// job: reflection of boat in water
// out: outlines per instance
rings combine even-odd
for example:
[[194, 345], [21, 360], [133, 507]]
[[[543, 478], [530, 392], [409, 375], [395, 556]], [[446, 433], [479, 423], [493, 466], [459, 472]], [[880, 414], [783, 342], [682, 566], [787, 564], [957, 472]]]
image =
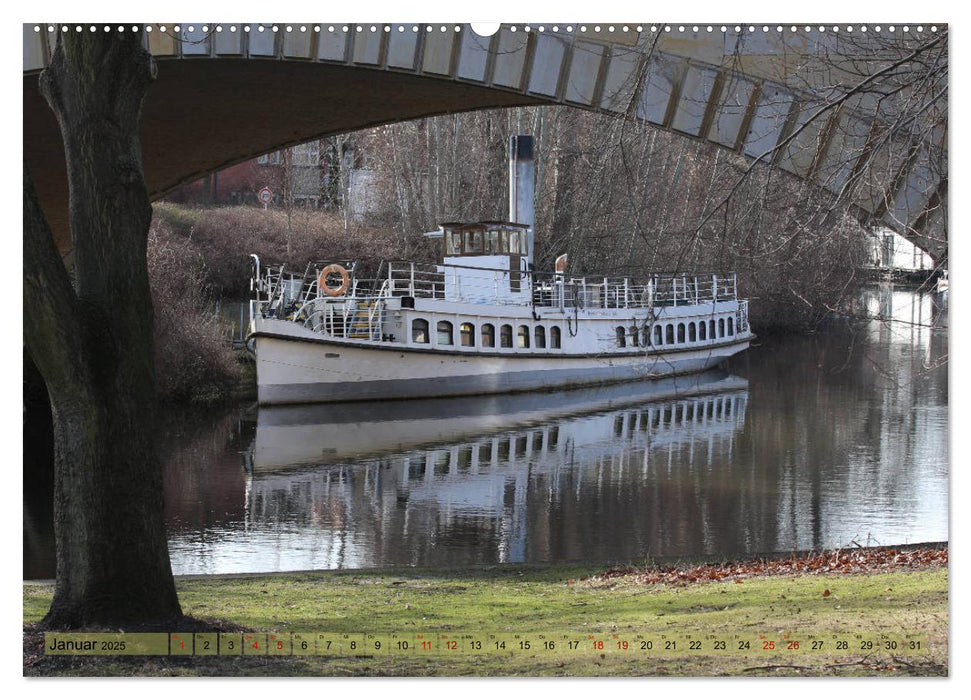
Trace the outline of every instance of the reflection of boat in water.
[[[570, 391], [547, 395], [545, 406], [525, 406], [496, 416], [480, 408], [449, 418], [446, 407], [462, 404], [431, 402], [429, 418], [394, 415], [362, 425], [376, 444], [350, 443], [341, 449], [342, 459], [321, 458], [319, 448], [337, 444], [316, 442], [317, 464], [302, 469], [257, 471], [246, 478], [246, 528], [269, 559], [263, 565], [279, 570], [596, 558], [613, 560], [673, 528], [682, 533], [685, 522], [676, 505], [695, 484], [723, 478], [716, 466], [725, 464], [734, 450], [735, 437], [744, 424], [748, 399], [747, 382], [722, 374], [694, 386], [694, 393], [665, 394], [657, 384], [585, 405]], [[255, 446], [265, 461], [275, 446], [277, 460], [293, 458], [287, 442], [315, 431], [331, 436], [348, 433], [353, 419], [337, 424], [305, 424], [288, 434], [284, 426], [260, 425]], [[607, 530], [628, 534], [592, 545], [588, 538], [600, 539], [578, 523], [595, 517]], [[439, 431], [462, 425], [460, 437], [419, 446], [396, 449], [406, 442], [413, 446]], [[655, 506], [670, 501], [675, 511], [665, 515]], [[362, 449], [352, 461], [349, 444], [358, 444]], [[557, 403], [574, 410], [568, 414], [557, 413]], [[396, 450], [382, 455], [373, 455], [377, 448]], [[283, 415], [272, 411], [276, 423]]]
[[423, 446], [460, 441], [526, 426], [545, 423], [571, 415], [599, 412], [678, 398], [684, 399], [747, 389], [746, 381], [718, 369], [699, 374], [568, 391], [399, 401], [262, 407], [258, 410], [255, 442], [248, 456], [248, 467], [255, 471], [266, 471], [301, 465], [321, 465], [402, 452]]

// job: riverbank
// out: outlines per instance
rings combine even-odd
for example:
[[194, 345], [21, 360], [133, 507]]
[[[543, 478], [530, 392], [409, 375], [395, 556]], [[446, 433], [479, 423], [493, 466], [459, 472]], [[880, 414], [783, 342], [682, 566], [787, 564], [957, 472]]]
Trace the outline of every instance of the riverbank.
[[[43, 637], [35, 628], [50, 603], [50, 584], [24, 584], [24, 674], [35, 676], [653, 676], [896, 676], [900, 675], [945, 676], [948, 672], [948, 581], [946, 548], [860, 550], [716, 564], [615, 569], [563, 566], [537, 568], [509, 566], [453, 571], [388, 570], [180, 579], [177, 584], [184, 613], [194, 619], [186, 628], [224, 631], [370, 633], [384, 639], [433, 632], [506, 635], [511, 647], [486, 654], [373, 653], [361, 656], [91, 657], [51, 657], [42, 654]], [[642, 654], [632, 645], [621, 652], [620, 643], [639, 634], [643, 640], [735, 640], [778, 643], [776, 649], [714, 652], [656, 648]], [[899, 649], [805, 649], [810, 640], [855, 640], [857, 634], [870, 638], [918, 635], [921, 653]], [[540, 640], [565, 639], [613, 642], [618, 649], [543, 652]], [[531, 650], [513, 649], [512, 645], [531, 641]]]

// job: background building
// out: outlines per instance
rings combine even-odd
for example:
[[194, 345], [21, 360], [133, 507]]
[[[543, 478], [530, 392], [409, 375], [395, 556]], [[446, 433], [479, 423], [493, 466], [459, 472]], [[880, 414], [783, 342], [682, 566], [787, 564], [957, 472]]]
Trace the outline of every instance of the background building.
[[356, 219], [375, 211], [378, 203], [376, 173], [367, 166], [363, 151], [348, 137], [338, 137], [333, 139], [317, 140], [269, 153], [222, 170], [176, 189], [166, 196], [166, 200], [178, 203], [201, 205], [259, 205], [258, 192], [267, 186], [273, 194], [272, 206], [292, 206], [331, 209], [338, 207], [346, 197], [348, 213]]
[[933, 270], [935, 266], [929, 255], [906, 239], [888, 228], [878, 227], [868, 232], [868, 257], [870, 265], [876, 268], [906, 272]]

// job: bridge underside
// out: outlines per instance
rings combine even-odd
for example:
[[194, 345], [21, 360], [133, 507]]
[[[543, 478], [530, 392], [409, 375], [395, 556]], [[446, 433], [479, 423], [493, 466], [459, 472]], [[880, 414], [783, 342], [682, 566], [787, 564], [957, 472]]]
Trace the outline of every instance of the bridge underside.
[[[181, 184], [195, 180], [208, 173], [286, 145], [376, 125], [456, 111], [538, 104], [538, 99], [467, 84], [452, 85], [443, 91], [440, 84], [414, 75], [358, 70], [335, 66], [266, 61], [253, 65], [239, 61], [213, 62], [160, 61], [157, 81], [151, 86], [144, 105], [141, 131], [145, 177], [152, 200]], [[68, 193], [62, 141], [56, 119], [39, 92], [37, 74], [24, 77], [24, 156], [46, 215], [62, 252], [71, 248], [68, 220]]]

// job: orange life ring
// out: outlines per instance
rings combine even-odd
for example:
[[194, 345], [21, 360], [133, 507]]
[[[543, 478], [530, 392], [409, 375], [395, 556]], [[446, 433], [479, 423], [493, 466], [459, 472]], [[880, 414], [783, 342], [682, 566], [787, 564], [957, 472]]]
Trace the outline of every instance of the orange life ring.
[[[350, 280], [347, 270], [342, 266], [338, 264], [330, 264], [323, 269], [319, 274], [318, 279], [318, 285], [320, 290], [332, 297], [343, 295], [349, 287]], [[340, 274], [342, 282], [339, 287], [330, 287], [327, 283], [327, 276], [332, 273]]]

